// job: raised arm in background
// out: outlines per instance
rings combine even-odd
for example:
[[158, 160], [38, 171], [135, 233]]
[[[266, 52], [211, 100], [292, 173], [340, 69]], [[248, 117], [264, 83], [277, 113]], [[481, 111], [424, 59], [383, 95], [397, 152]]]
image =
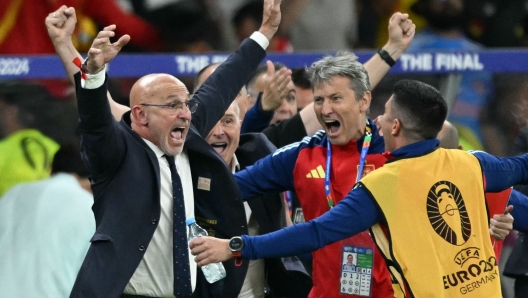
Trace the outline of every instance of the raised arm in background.
[[[73, 44], [72, 37], [77, 20], [75, 10], [73, 7], [67, 7], [63, 5], [56, 11], [49, 14], [45, 21], [48, 33], [57, 53], [60, 58], [69, 79], [72, 84], [74, 84], [74, 80], [73, 75], [79, 71], [79, 69], [73, 62], [74, 58], [79, 58], [81, 63], [85, 60], [75, 48]], [[111, 108], [112, 114], [117, 121], [119, 121], [124, 113], [130, 110], [127, 106], [116, 103], [113, 99], [108, 91], [107, 95]]]

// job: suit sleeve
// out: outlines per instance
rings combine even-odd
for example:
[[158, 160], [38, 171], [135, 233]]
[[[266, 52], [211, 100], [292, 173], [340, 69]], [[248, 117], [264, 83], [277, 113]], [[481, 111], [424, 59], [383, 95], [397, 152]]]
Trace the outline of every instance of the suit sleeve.
[[81, 135], [82, 155], [85, 164], [90, 172], [94, 175], [101, 175], [113, 171], [120, 163], [124, 155], [125, 149], [125, 144], [123, 132], [119, 130], [118, 124], [112, 116], [109, 104], [107, 98], [107, 80], [101, 87], [94, 89], [85, 89], [81, 87], [80, 76], [80, 72], [74, 75], [78, 104], [79, 118], [79, 127]]
[[249, 78], [256, 69], [266, 54], [265, 50], [256, 42], [248, 37], [241, 45], [238, 50], [231, 54], [227, 60], [221, 64], [196, 92], [193, 97], [193, 100], [197, 100], [200, 104], [197, 111], [192, 116], [192, 122], [201, 135], [205, 137], [222, 117], [229, 106], [235, 98]]
[[297, 255], [313, 251], [366, 230], [379, 221], [382, 216], [368, 192], [361, 186], [353, 189], [348, 196], [327, 212], [321, 216], [311, 221], [294, 225], [269, 234], [254, 237], [243, 235], [244, 246], [242, 252], [243, 257], [251, 259], [282, 257]]

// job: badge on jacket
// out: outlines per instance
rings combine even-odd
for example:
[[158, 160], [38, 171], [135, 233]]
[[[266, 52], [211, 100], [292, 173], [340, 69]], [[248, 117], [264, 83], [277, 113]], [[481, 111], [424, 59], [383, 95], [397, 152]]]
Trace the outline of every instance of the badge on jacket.
[[201, 190], [210, 191], [211, 181], [211, 179], [202, 177], [199, 177], [198, 179], [198, 183], [197, 188]]

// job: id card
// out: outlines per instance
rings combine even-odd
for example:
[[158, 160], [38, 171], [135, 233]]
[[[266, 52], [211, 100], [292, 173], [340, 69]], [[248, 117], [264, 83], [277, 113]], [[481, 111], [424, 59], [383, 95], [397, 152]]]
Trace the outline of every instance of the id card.
[[295, 224], [301, 223], [305, 222], [305, 220], [302, 208], [296, 208], [294, 214], [292, 222]]
[[354, 246], [343, 246], [341, 275], [340, 284], [340, 293], [343, 294], [370, 297], [371, 295], [372, 274], [374, 261], [374, 253], [373, 249]]

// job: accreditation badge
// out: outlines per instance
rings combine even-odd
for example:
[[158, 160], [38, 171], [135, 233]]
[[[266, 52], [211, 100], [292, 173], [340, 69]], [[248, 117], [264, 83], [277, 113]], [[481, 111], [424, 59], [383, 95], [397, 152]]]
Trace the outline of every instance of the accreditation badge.
[[344, 245], [342, 252], [342, 263], [340, 285], [340, 293], [350, 295], [370, 297], [372, 289], [371, 287], [372, 283], [372, 279], [374, 259], [374, 252], [372, 248]]
[[305, 222], [305, 220], [302, 208], [295, 208], [295, 212], [293, 213], [293, 217], [292, 222], [295, 224], [301, 223]]

